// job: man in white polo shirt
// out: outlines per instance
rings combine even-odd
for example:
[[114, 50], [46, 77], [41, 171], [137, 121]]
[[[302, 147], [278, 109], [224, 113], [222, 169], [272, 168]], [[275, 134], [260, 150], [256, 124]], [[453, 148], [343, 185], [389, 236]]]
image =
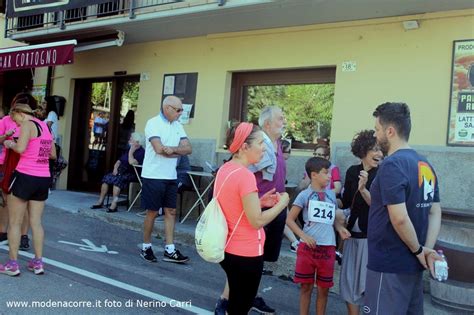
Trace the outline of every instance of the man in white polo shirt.
[[177, 174], [176, 169], [178, 156], [187, 155], [192, 152], [192, 147], [181, 124], [177, 121], [183, 110], [181, 100], [174, 96], [167, 96], [163, 101], [163, 105], [160, 114], [148, 120], [145, 129], [146, 144], [145, 155], [141, 177], [143, 178], [142, 202], [143, 208], [147, 209], [144, 224], [144, 238], [143, 247], [140, 256], [148, 262], [156, 262], [157, 260], [152, 250], [151, 239], [155, 219], [160, 208], [164, 208], [165, 236], [165, 249], [163, 261], [181, 263], [187, 262], [189, 258], [181, 254], [175, 247], [173, 242], [176, 212], [177, 187]]

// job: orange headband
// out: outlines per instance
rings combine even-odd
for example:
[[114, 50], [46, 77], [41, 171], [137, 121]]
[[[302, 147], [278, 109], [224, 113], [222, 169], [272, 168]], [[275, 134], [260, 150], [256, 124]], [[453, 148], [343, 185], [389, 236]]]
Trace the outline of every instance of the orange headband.
[[228, 150], [232, 153], [236, 153], [240, 148], [251, 133], [253, 129], [253, 124], [251, 123], [245, 122], [241, 122], [236, 129], [235, 133], [234, 138]]

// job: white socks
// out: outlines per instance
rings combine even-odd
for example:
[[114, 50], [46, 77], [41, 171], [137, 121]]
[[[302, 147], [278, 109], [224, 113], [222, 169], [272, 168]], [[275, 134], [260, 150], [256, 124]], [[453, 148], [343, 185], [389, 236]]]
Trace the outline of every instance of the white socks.
[[175, 245], [173, 244], [169, 244], [171, 245], [165, 245], [165, 249], [168, 254], [170, 254], [174, 252], [175, 250]]
[[[175, 250], [175, 245], [173, 244], [169, 244], [171, 245], [165, 245], [165, 249], [168, 254], [170, 254], [174, 252]], [[145, 250], [152, 247], [152, 244], [150, 243], [143, 243], [142, 246], [142, 250], [146, 251]]]

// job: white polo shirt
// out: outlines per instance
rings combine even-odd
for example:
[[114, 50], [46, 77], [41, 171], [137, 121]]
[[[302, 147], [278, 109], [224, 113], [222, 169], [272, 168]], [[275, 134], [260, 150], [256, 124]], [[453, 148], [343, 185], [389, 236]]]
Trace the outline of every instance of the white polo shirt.
[[176, 169], [177, 163], [177, 158], [169, 158], [156, 153], [150, 141], [155, 138], [159, 138], [161, 142], [164, 146], [178, 146], [181, 139], [187, 138], [187, 136], [182, 125], [177, 121], [169, 122], [161, 111], [160, 114], [150, 119], [145, 126], [145, 135], [146, 141], [145, 154], [141, 176], [148, 179], [177, 179], [177, 173]]

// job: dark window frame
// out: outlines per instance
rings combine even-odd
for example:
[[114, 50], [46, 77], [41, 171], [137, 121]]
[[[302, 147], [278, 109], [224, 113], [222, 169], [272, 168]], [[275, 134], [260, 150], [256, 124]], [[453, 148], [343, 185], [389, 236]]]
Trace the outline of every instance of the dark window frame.
[[[325, 67], [281, 70], [250, 71], [246, 72], [233, 72], [232, 76], [231, 91], [229, 110], [229, 120], [234, 121], [247, 121], [247, 107], [245, 91], [247, 86], [262, 85], [279, 85], [302, 84], [321, 84], [330, 83], [335, 84], [336, 74], [336, 66], [329, 66]], [[300, 149], [312, 149], [316, 144], [302, 144]]]
[[245, 93], [245, 86], [262, 85], [278, 85], [301, 84], [316, 84], [331, 83], [335, 84], [336, 70], [336, 66], [329, 66], [327, 67], [304, 69], [273, 70], [242, 72], [233, 72], [232, 77], [230, 102], [229, 113], [229, 120], [246, 121], [247, 117], [247, 111]]

